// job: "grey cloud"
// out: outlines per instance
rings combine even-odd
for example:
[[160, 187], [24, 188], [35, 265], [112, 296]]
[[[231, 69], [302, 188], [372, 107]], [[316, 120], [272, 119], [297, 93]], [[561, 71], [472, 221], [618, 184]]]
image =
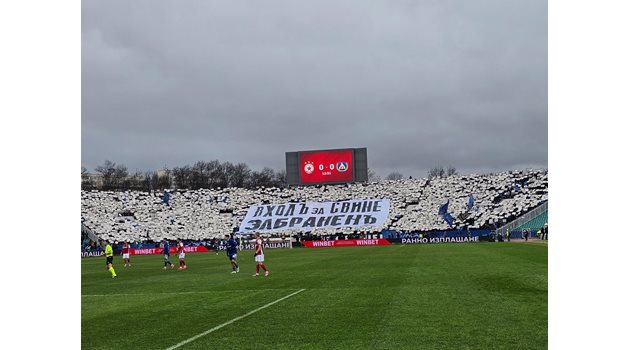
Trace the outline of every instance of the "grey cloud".
[[306, 2], [287, 1], [245, 2], [205, 1], [84, 1], [82, 5], [82, 164], [90, 170], [108, 158], [134, 169], [147, 170], [213, 159], [248, 162], [253, 168], [283, 168], [284, 152], [305, 149], [351, 147], [368, 147], [369, 165], [383, 175], [395, 169], [407, 175], [422, 176], [435, 164], [454, 165], [464, 173], [547, 166], [547, 1], [328, 1]]

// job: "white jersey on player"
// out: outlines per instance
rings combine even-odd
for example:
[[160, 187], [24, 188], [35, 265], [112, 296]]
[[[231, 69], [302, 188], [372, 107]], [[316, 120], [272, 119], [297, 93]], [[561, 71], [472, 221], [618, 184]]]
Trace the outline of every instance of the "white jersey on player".
[[179, 260], [180, 259], [185, 259], [184, 245], [183, 242], [180, 242], [178, 245]]
[[263, 242], [262, 238], [257, 238], [255, 242], [255, 250], [256, 248], [255, 255], [255, 261], [258, 262], [264, 262], [264, 249]]

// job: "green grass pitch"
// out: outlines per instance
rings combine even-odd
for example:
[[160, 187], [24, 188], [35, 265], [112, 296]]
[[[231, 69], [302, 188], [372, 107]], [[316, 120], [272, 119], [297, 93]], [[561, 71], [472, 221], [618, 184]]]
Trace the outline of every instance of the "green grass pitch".
[[266, 263], [271, 272], [269, 277], [252, 277], [254, 270], [253, 251], [239, 252], [240, 273], [232, 275], [225, 253], [199, 253], [187, 255], [188, 270], [177, 271], [177, 256], [171, 255], [176, 269], [163, 271], [161, 255], [132, 257], [133, 267], [123, 268], [121, 256], [115, 256], [114, 263], [118, 278], [113, 280], [104, 267], [105, 257], [82, 259], [81, 294], [81, 342], [84, 349], [166, 349], [299, 290], [303, 291], [186, 344], [178, 349], [448, 349], [543, 349], [547, 347], [547, 244], [522, 243], [449, 244], [271, 250], [266, 251]]

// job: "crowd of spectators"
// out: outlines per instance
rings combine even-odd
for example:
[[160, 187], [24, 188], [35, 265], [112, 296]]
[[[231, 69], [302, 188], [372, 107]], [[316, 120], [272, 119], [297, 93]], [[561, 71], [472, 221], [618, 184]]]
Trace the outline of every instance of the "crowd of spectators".
[[[164, 203], [164, 194], [135, 191], [118, 192], [110, 191], [82, 191], [81, 196], [82, 223], [87, 226], [102, 239], [112, 241], [157, 242], [164, 238], [171, 240], [182, 239], [194, 242], [202, 242], [214, 239], [220, 239], [239, 225], [251, 205], [311, 201], [333, 201], [363, 198], [389, 198], [391, 202], [390, 210], [385, 224], [380, 227], [367, 227], [318, 229], [308, 233], [312, 240], [321, 237], [350, 238], [354, 237], [377, 238], [385, 231], [403, 232], [459, 229], [493, 229], [527, 212], [547, 200], [547, 170], [523, 170], [479, 175], [451, 176], [446, 178], [393, 180], [380, 182], [337, 185], [279, 188], [275, 187], [254, 189], [232, 188], [201, 189], [197, 190], [173, 189], [168, 191], [168, 203]], [[448, 201], [448, 210], [455, 220], [453, 226], [449, 226], [438, 213], [438, 208]], [[299, 231], [281, 231], [273, 236], [301, 239]], [[468, 205], [471, 194], [474, 199], [474, 206]], [[98, 244], [93, 245], [88, 243], [85, 247], [98, 248]]]

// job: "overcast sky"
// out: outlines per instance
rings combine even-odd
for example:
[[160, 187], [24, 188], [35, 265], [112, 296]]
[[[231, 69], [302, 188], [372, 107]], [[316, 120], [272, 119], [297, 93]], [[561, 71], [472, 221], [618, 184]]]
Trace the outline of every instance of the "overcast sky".
[[169, 1], [161, 0], [108, 1], [82, 0], [82, 165], [90, 171], [107, 159], [127, 166], [131, 172], [192, 164], [199, 160], [245, 162], [257, 170], [265, 166], [283, 170], [286, 151], [367, 146], [369, 167], [383, 177], [395, 169], [407, 176], [426, 176], [427, 170], [435, 165], [453, 165], [463, 174], [515, 169], [547, 167], [547, 2], [538, 0], [296, 1]]

